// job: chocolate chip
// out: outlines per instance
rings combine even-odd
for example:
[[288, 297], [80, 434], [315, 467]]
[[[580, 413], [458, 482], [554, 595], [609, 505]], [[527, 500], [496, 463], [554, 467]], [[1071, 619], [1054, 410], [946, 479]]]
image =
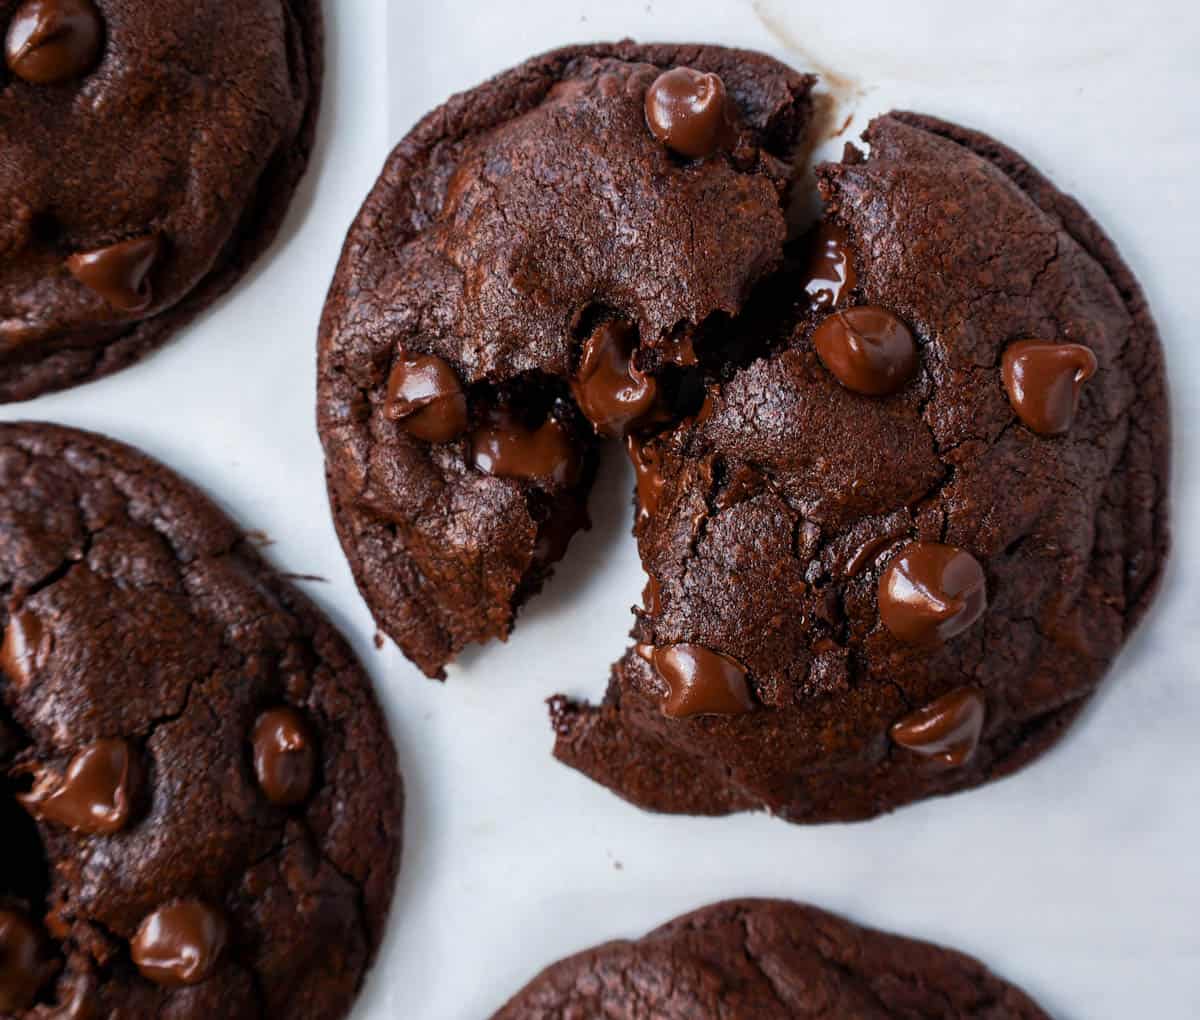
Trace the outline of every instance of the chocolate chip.
[[847, 231], [832, 220], [822, 220], [809, 238], [809, 255], [804, 274], [804, 289], [809, 296], [811, 308], [816, 311], [829, 311], [836, 305], [856, 286], [857, 280], [853, 252]]
[[9, 26], [5, 49], [7, 65], [12, 72], [26, 82], [41, 85], [58, 83], [82, 76], [94, 67], [100, 55], [104, 29], [101, 16], [91, 0], [26, 0], [17, 10]]
[[102, 298], [117, 311], [128, 313], [142, 312], [151, 305], [154, 296], [148, 276], [161, 251], [161, 241], [156, 235], [116, 243], [107, 247], [70, 256], [65, 264], [74, 277]]
[[912, 333], [905, 324], [887, 310], [872, 306], [859, 306], [843, 311], [837, 311], [825, 318], [813, 333], [813, 343], [820, 360], [842, 385], [855, 392], [875, 396], [889, 395], [900, 389], [912, 378], [917, 366], [916, 346]]
[[51, 975], [51, 969], [42, 956], [43, 940], [40, 932], [23, 913], [8, 909], [0, 909], [0, 1014], [22, 1013], [33, 1004], [42, 986]]
[[653, 575], [649, 575], [643, 590], [642, 600], [644, 611], [647, 615], [656, 616], [662, 612], [661, 592], [661, 586], [658, 580]]
[[473, 464], [481, 471], [499, 477], [523, 479], [544, 479], [559, 485], [572, 485], [579, 475], [580, 456], [565, 427], [553, 418], [546, 420], [538, 429], [529, 429], [507, 414], [501, 413], [494, 416], [491, 423], [477, 430], [471, 438]]
[[1002, 361], [1002, 379], [1011, 403], [1020, 420], [1035, 433], [1049, 436], [1060, 435], [1069, 431], [1077, 411], [1082, 386], [1097, 372], [1098, 362], [1096, 356], [1088, 347], [1077, 344], [1024, 340], [1013, 343], [1006, 349]]
[[165, 987], [179, 987], [201, 983], [212, 974], [224, 949], [228, 934], [227, 922], [216, 910], [197, 900], [176, 900], [164, 905], [144, 919], [131, 944], [131, 956], [138, 969], [148, 980]]
[[293, 806], [305, 800], [312, 790], [317, 766], [316, 749], [309, 725], [301, 713], [291, 707], [281, 707], [264, 712], [257, 718], [252, 735], [253, 763], [258, 784], [269, 801], [278, 805]]
[[626, 443], [626, 449], [635, 470], [636, 481], [637, 525], [642, 526], [656, 513], [659, 505], [665, 480], [661, 471], [661, 455], [656, 449], [640, 441], [635, 436], [628, 436]]
[[656, 381], [636, 368], [632, 357], [637, 341], [636, 329], [618, 321], [610, 321], [599, 324], [584, 345], [579, 368], [571, 384], [572, 391], [581, 410], [599, 434], [619, 438], [647, 417], [654, 408], [658, 392]]
[[95, 835], [110, 835], [126, 827], [131, 815], [141, 772], [135, 752], [124, 740], [102, 739], [87, 746], [71, 760], [64, 775], [60, 776], [48, 771], [41, 771], [31, 792], [18, 797], [24, 807], [37, 818], [59, 824], [78, 832]]
[[650, 130], [657, 139], [675, 152], [690, 158], [705, 158], [733, 143], [735, 134], [729, 115], [726, 91], [723, 81], [716, 75], [681, 67], [664, 72], [650, 85], [645, 97], [645, 117]]
[[983, 694], [976, 688], [965, 686], [953, 690], [906, 716], [891, 727], [890, 736], [895, 743], [919, 754], [933, 758], [949, 766], [961, 766], [969, 760], [977, 747], [984, 723], [986, 706]]
[[441, 358], [431, 355], [402, 356], [391, 372], [388, 382], [385, 413], [388, 418], [401, 423], [401, 427], [416, 437], [432, 443], [444, 443], [455, 439], [465, 431], [468, 423], [468, 405], [461, 383], [452, 367]]
[[975, 558], [961, 549], [938, 543], [915, 542], [902, 549], [880, 578], [878, 595], [880, 615], [886, 627], [900, 640], [912, 644], [931, 644], [946, 641], [962, 633], [979, 619], [987, 607], [986, 581], [983, 569]]
[[739, 715], [753, 711], [755, 706], [748, 687], [745, 668], [733, 658], [695, 644], [682, 643], [653, 649], [649, 656], [655, 670], [668, 686], [668, 694], [662, 705], [664, 714], [674, 719], [700, 715]]
[[28, 610], [18, 610], [11, 615], [5, 630], [3, 643], [0, 647], [0, 665], [11, 682], [18, 686], [27, 686], [49, 654], [52, 641], [51, 633], [45, 631], [38, 617]]

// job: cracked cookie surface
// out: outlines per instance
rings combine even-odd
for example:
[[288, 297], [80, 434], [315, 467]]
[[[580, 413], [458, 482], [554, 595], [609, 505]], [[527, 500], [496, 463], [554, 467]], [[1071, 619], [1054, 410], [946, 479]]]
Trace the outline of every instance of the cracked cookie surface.
[[[597, 439], [570, 394], [585, 343], [612, 325], [621, 358], [653, 374], [668, 397], [684, 400], [692, 336], [707, 322], [737, 314], [755, 284], [781, 262], [793, 156], [807, 129], [811, 80], [760, 54], [703, 46], [622, 44], [573, 47], [536, 57], [434, 110], [395, 149], [350, 233], [326, 307], [320, 338], [318, 414], [335, 523], [356, 579], [379, 625], [431, 677], [468, 643], [507, 636], [520, 603], [539, 587], [577, 529], [584, 525]], [[707, 104], [695, 158], [679, 155], [648, 127], [647, 93], [666, 69], [691, 68], [680, 87], [703, 89]], [[665, 103], [653, 121], [681, 146], [687, 112]], [[499, 470], [496, 443], [505, 429], [521, 441]], [[614, 349], [596, 349], [589, 365], [603, 375]], [[550, 467], [572, 457], [575, 465], [551, 477]], [[498, 426], [487, 421], [498, 409], [510, 417]], [[644, 386], [629, 401], [652, 402]]]
[[[0, 881], [0, 1014], [26, 1020], [58, 1018], [337, 1018], [348, 1012], [382, 936], [399, 860], [403, 795], [393, 747], [367, 677], [343, 639], [308, 600], [266, 565], [245, 536], [201, 493], [138, 451], [99, 436], [46, 424], [0, 425], [0, 578], [5, 594], [0, 683], [0, 828], [5, 834], [6, 865]], [[14, 933], [33, 931], [28, 966], [20, 967]]]
[[312, 150], [322, 74], [322, 20], [319, 0], [254, 0], [233, 4], [216, 0], [0, 0], [0, 258], [0, 401], [22, 400], [112, 373], [152, 350], [231, 287], [274, 238]]
[[[602, 706], [553, 700], [557, 756], [642, 807], [706, 814], [763, 808], [796, 822], [862, 819], [930, 795], [958, 790], [1007, 774], [1043, 752], [1064, 732], [1097, 685], [1154, 594], [1167, 551], [1168, 416], [1161, 349], [1142, 291], [1092, 218], [1012, 151], [977, 133], [914, 114], [894, 114], [875, 120], [866, 135], [872, 149], [817, 171], [831, 224], [846, 239], [855, 261], [836, 308], [799, 305], [787, 340], [710, 391], [703, 414], [640, 447], [642, 501], [636, 532], [650, 587], [633, 632], [638, 645], [618, 663]], [[917, 338], [916, 368], [896, 392], [872, 397], [850, 388], [872, 365], [848, 317], [834, 322], [835, 359], [813, 341], [818, 325], [857, 307], [887, 310]], [[662, 650], [701, 647], [734, 660], [752, 697], [747, 706], [672, 718], [673, 706], [698, 704], [696, 686], [729, 678], [662, 669]], [[1028, 390], [1016, 391], [1006, 352], [1039, 358], [1042, 345], [1060, 353], [1027, 366]], [[800, 262], [789, 290], [803, 295], [807, 278]]]
[[716, 904], [676, 919], [637, 941], [614, 941], [549, 966], [495, 1016], [494, 1020], [558, 1020], [565, 1017], [604, 1016], [674, 1018], [721, 1017], [827, 1020], [850, 1017], [865, 1020], [905, 1017], [956, 1020], [1046, 1020], [1046, 1014], [1024, 993], [1000, 979], [971, 957], [930, 944], [866, 929], [817, 909], [786, 901], [744, 900]]

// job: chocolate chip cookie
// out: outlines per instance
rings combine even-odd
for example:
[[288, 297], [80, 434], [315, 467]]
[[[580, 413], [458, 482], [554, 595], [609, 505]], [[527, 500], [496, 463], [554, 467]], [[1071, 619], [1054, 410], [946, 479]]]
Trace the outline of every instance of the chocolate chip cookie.
[[26, 1020], [109, 1018], [337, 1018], [349, 1011], [382, 935], [399, 861], [402, 792], [392, 745], [366, 676], [344, 641], [310, 603], [266, 565], [245, 537], [207, 498], [148, 457], [108, 439], [48, 424], [0, 425], [0, 576], [5, 594], [0, 662], [0, 827], [5, 865], [0, 871], [0, 1015]]
[[397, 146], [350, 233], [326, 307], [320, 336], [319, 419], [335, 523], [356, 579], [379, 625], [423, 671], [434, 677], [465, 644], [508, 635], [518, 607], [540, 586], [587, 517], [585, 505], [599, 439], [665, 418], [676, 419], [698, 405], [703, 383], [696, 347], [707, 327], [738, 315], [752, 290], [782, 262], [796, 152], [809, 124], [811, 80], [760, 54], [703, 46], [642, 46], [626, 43], [568, 48], [533, 59], [434, 110]]
[[21, 400], [102, 376], [123, 367], [158, 345], [228, 289], [273, 239], [312, 149], [322, 70], [322, 25], [319, 0], [202, 0], [0, 0], [0, 308], [0, 401]]
[[832, 1020], [889, 1020], [900, 1016], [949, 1020], [1047, 1020], [1046, 1014], [1023, 992], [999, 979], [973, 958], [931, 944], [866, 929], [811, 907], [783, 901], [741, 900], [716, 904], [679, 918], [636, 941], [614, 941], [549, 966], [494, 1016], [496, 1020], [556, 1020], [561, 1017], [650, 1016], [664, 1020], [721, 1017]]
[[870, 156], [850, 147], [843, 162], [818, 168], [828, 216], [771, 282], [764, 317], [731, 322], [729, 330], [760, 355], [708, 389], [702, 409], [680, 426], [629, 441], [638, 474], [637, 544], [649, 578], [631, 649], [615, 668], [604, 705], [552, 701], [557, 756], [640, 806], [670, 812], [713, 813], [763, 808], [795, 822], [863, 819], [926, 796], [972, 787], [1016, 770], [1052, 746], [1079, 713], [1152, 599], [1167, 552], [1168, 417], [1162, 351], [1143, 293], [1108, 238], [1086, 212], [1013, 152], [986, 136], [926, 117], [898, 112], [875, 120], [866, 135]]

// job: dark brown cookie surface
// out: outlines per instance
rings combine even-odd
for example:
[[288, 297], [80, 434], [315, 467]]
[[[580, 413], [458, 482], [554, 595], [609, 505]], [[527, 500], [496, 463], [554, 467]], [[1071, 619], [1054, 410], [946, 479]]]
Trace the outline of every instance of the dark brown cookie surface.
[[266, 1017], [337, 1018], [349, 1011], [382, 935], [399, 858], [402, 791], [391, 742], [367, 678], [346, 644], [306, 599], [270, 570], [235, 526], [204, 496], [143, 454], [102, 437], [49, 425], [0, 425], [0, 577], [6, 597], [0, 671], [0, 820], [6, 864], [0, 875], [0, 1015], [21, 1018]]
[[998, 978], [973, 958], [937, 946], [863, 928], [813, 908], [785, 901], [743, 900], [719, 903], [674, 920], [637, 941], [615, 941], [551, 965], [495, 1015], [495, 1020], [555, 1020], [566, 1017], [654, 1017], [662, 1020], [728, 1017], [791, 1020], [889, 1020], [898, 1016], [934, 1020], [1046, 1020], [1046, 1014], [1024, 993]]
[[[896, 113], [873, 122], [870, 158], [857, 153], [819, 173], [833, 228], [853, 254], [852, 284], [796, 307], [787, 339], [710, 391], [702, 415], [639, 446], [641, 507], [636, 537], [651, 583], [633, 633], [638, 645], [615, 667], [606, 702], [594, 708], [555, 699], [556, 755], [639, 805], [669, 812], [712, 813], [764, 808], [794, 821], [852, 820], [1005, 775], [1041, 753], [1065, 731], [1144, 612], [1159, 579], [1167, 548], [1168, 415], [1159, 338], [1136, 281], [1094, 221], [1014, 153], [981, 135], [920, 116]], [[664, 669], [664, 651], [684, 647], [721, 655], [722, 669]], [[812, 293], [813, 274], [802, 258], [783, 292]], [[749, 699], [729, 699], [731, 683], [749, 691]]]
[[322, 26], [319, 0], [262, 0], [233, 4], [212, 0], [0, 0], [0, 257], [0, 401], [22, 400], [114, 372], [150, 350], [228, 289], [273, 238], [311, 151], [322, 74]]
[[[436, 675], [464, 644], [507, 635], [520, 602], [539, 587], [585, 517], [598, 433], [618, 434], [634, 420], [699, 394], [692, 341], [705, 324], [738, 313], [754, 285], [781, 262], [792, 155], [808, 124], [810, 80], [761, 55], [711, 47], [620, 44], [567, 49], [537, 57], [435, 110], [396, 148], [351, 233], [327, 304], [320, 340], [319, 417], [333, 510], [341, 542], [378, 623], [427, 674]], [[661, 83], [664, 72], [682, 67], [690, 73]]]

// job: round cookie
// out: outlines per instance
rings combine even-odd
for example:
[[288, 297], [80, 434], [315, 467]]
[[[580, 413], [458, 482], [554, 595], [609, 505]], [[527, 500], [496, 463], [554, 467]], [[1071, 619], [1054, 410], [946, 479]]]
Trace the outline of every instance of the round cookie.
[[811, 80], [760, 54], [702, 46], [619, 44], [572, 47], [537, 57], [450, 101], [422, 120], [396, 148], [350, 232], [328, 301], [320, 335], [318, 413], [335, 524], [356, 579], [380, 627], [431, 677], [468, 643], [507, 636], [520, 603], [539, 588], [585, 516], [599, 435], [621, 435], [633, 422], [678, 412], [698, 400], [702, 378], [696, 350], [705, 331], [739, 313], [754, 285], [781, 263], [795, 151], [807, 132]]
[[212, 0], [0, 0], [0, 320], [0, 401], [21, 400], [97, 378], [124, 367], [158, 345], [232, 286], [274, 238], [313, 146], [322, 71], [322, 22], [319, 0], [255, 0], [233, 4]]
[[710, 391], [701, 415], [634, 448], [639, 471], [638, 543], [651, 582], [633, 632], [637, 645], [617, 664], [602, 707], [553, 700], [557, 756], [640, 806], [669, 812], [714, 813], [763, 808], [796, 823], [863, 819], [923, 797], [966, 788], [1010, 773], [1045, 751], [1069, 727], [1150, 603], [1167, 554], [1168, 415], [1161, 346], [1140, 287], [1094, 220], [1013, 152], [982, 135], [919, 115], [896, 113], [871, 124], [869, 159], [851, 147], [844, 162], [818, 168], [829, 215], [808, 260], [798, 259], [774, 286], [793, 297], [790, 336]]
[[777, 900], [742, 900], [721, 902], [676, 919], [636, 941], [614, 941], [549, 966], [495, 1015], [494, 1020], [553, 1020], [568, 1016], [652, 1016], [661, 1020], [707, 1017], [739, 1017], [783, 1020], [845, 1018], [880, 1020], [902, 1016], [947, 1020], [1047, 1020], [1047, 1015], [1024, 993], [995, 976], [973, 958], [935, 945], [866, 929], [812, 907]]
[[0, 828], [4, 833], [5, 868], [0, 873], [0, 1014], [23, 1020], [151, 1017], [338, 1018], [349, 1011], [382, 936], [399, 861], [403, 795], [393, 747], [367, 677], [343, 639], [309, 602], [265, 564], [246, 537], [203, 495], [147, 456], [100, 436], [44, 424], [0, 425], [0, 577], [5, 593], [0, 657]]

